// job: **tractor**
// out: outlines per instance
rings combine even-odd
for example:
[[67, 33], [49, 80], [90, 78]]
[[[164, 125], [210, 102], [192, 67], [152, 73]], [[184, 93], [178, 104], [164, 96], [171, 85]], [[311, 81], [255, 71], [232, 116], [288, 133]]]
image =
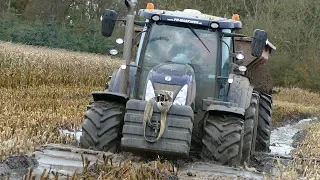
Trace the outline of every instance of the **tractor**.
[[[154, 155], [168, 157], [188, 157], [193, 152], [224, 165], [238, 165], [249, 161], [253, 154], [259, 151], [265, 152], [269, 150], [271, 117], [272, 113], [272, 80], [267, 65], [268, 56], [277, 48], [270, 43], [264, 30], [256, 29], [251, 37], [235, 32], [243, 27], [238, 14], [233, 15], [231, 19], [204, 14], [197, 10], [191, 9], [173, 11], [156, 9], [152, 3], [148, 3], [146, 8], [137, 11], [137, 0], [124, 0], [129, 12], [124, 19], [118, 19], [118, 14], [115, 10], [106, 9], [101, 17], [102, 27], [102, 36], [111, 37], [117, 20], [125, 22], [125, 34], [124, 39], [116, 39], [119, 44], [123, 43], [123, 58], [126, 62], [108, 78], [106, 90], [92, 92], [93, 100], [88, 106], [82, 126], [82, 135], [80, 139], [80, 145], [84, 148], [107, 151], [118, 149], [125, 151], [147, 155]], [[112, 49], [109, 54], [116, 55], [119, 51]], [[145, 20], [136, 21], [136, 14]], [[132, 58], [134, 48], [136, 57]]]

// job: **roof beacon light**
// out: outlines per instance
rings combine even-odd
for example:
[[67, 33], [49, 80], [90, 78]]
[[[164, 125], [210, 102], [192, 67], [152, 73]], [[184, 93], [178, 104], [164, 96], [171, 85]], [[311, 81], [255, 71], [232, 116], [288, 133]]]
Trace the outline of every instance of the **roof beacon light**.
[[233, 14], [232, 19], [232, 20], [239, 21], [240, 21], [240, 16], [237, 14]]
[[155, 8], [153, 3], [148, 3], [146, 9], [150, 10], [154, 10]]

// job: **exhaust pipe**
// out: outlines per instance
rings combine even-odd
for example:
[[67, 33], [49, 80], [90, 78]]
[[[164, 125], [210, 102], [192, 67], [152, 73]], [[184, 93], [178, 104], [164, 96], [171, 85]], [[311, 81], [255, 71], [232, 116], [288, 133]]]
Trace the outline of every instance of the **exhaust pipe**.
[[129, 91], [127, 91], [129, 80], [130, 64], [132, 53], [132, 42], [134, 31], [134, 25], [135, 13], [137, 4], [137, 0], [125, 0], [125, 3], [128, 9], [128, 13], [126, 18], [126, 22], [125, 33], [124, 42], [123, 57], [126, 62], [126, 67], [124, 71], [123, 72], [123, 79], [120, 85], [120, 92], [129, 96]]

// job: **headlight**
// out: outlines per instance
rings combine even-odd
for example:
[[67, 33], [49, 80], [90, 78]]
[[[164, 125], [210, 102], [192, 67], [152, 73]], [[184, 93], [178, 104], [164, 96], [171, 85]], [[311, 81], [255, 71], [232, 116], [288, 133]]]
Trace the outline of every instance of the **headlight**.
[[185, 105], [186, 103], [188, 89], [188, 85], [184, 85], [177, 95], [173, 104], [178, 105]]
[[154, 89], [150, 80], [148, 80], [146, 90], [145, 96], [145, 100], [148, 101], [153, 98], [155, 97]]

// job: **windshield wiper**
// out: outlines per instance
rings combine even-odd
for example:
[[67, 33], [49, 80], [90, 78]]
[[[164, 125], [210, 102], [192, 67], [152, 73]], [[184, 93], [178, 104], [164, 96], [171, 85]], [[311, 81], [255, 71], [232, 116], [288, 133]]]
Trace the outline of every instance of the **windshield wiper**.
[[210, 51], [208, 48], [198, 35], [195, 31], [190, 24], [188, 24], [189, 28], [192, 32], [199, 40], [208, 51], [209, 53]]

